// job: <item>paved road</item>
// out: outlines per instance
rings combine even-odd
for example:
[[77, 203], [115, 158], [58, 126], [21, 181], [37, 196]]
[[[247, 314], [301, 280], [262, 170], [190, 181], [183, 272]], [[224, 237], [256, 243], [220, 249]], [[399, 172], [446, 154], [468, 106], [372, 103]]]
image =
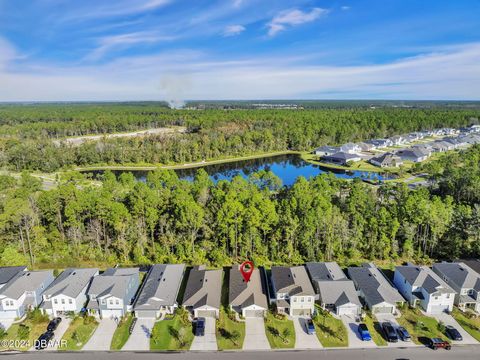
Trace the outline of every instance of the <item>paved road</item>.
[[245, 351], [239, 352], [207, 352], [161, 353], [107, 352], [82, 352], [76, 353], [50, 352], [21, 353], [9, 356], [15, 360], [86, 360], [90, 359], [101, 360], [195, 360], [287, 360], [293, 359], [298, 360], [394, 360], [449, 360], [453, 359], [472, 360], [478, 360], [480, 346], [470, 345], [472, 346], [454, 347], [451, 351], [441, 350], [435, 351], [425, 348], [411, 348], [407, 349], [397, 348], [369, 349], [332, 350], [278, 351], [250, 352]]
[[307, 317], [293, 317], [292, 319], [294, 324], [296, 340], [295, 338], [295, 349], [318, 349], [323, 348], [319, 341], [316, 334], [309, 335], [306, 330]]
[[99, 320], [99, 325], [90, 339], [87, 343], [83, 348], [83, 350], [110, 350], [110, 347], [114, 332], [117, 328], [117, 322], [109, 318]]
[[270, 345], [266, 336], [265, 329], [264, 318], [262, 317], [254, 318], [256, 317], [247, 317], [245, 320], [245, 329], [246, 333], [243, 346], [243, 350], [263, 350], [270, 349]]
[[204, 336], [195, 336], [190, 348], [190, 350], [218, 350], [216, 339], [216, 319], [211, 317], [205, 317], [205, 331]]

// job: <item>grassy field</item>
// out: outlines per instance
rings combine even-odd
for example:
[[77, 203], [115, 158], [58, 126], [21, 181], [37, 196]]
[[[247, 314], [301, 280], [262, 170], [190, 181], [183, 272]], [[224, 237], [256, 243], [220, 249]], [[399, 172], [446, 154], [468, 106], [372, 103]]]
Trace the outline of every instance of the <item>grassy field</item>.
[[167, 319], [157, 322], [154, 326], [150, 342], [150, 350], [188, 350], [190, 347], [194, 337], [192, 323], [179, 315], [175, 315], [174, 317], [168, 320]]
[[383, 338], [382, 333], [382, 331], [379, 323], [371, 314], [367, 314], [363, 322], [367, 325], [368, 328], [373, 341], [374, 341], [377, 346], [387, 346], [387, 341]]
[[409, 332], [411, 336], [413, 341], [417, 344], [422, 344], [422, 338], [427, 338], [438, 337], [447, 340], [445, 335], [440, 331], [438, 321], [434, 318], [423, 315], [419, 309], [413, 309], [406, 307], [400, 310], [403, 315], [397, 320], [399, 324], [403, 326]]
[[133, 318], [132, 314], [127, 315], [129, 316], [123, 318], [119, 324], [119, 325], [115, 331], [113, 336], [110, 348], [112, 350], [120, 350], [124, 345], [127, 341], [130, 335], [129, 332], [130, 325], [132, 324]]
[[90, 317], [81, 317], [79, 316], [73, 319], [69, 327], [63, 336], [62, 340], [66, 340], [66, 345], [58, 349], [61, 350], [65, 350], [69, 351], [74, 350], [81, 350], [82, 348], [88, 341], [94, 332], [98, 325], [98, 322], [94, 318]]
[[[35, 340], [37, 340], [40, 335], [45, 332], [48, 324], [48, 318], [41, 318], [39, 319], [27, 319], [21, 323], [17, 324], [13, 324], [7, 331], [2, 340], [2, 346], [0, 346], [0, 350], [15, 350], [26, 351], [34, 345]], [[29, 327], [27, 331], [25, 327]]]
[[480, 341], [480, 319], [479, 317], [475, 317], [469, 318], [467, 315], [456, 308], [453, 309], [452, 315], [455, 319], [462, 327], [466, 331], [473, 337], [478, 341]]
[[217, 321], [216, 331], [217, 341], [218, 348], [221, 350], [242, 349], [245, 336], [245, 322], [238, 322], [230, 319], [227, 313], [223, 308], [220, 312], [220, 317]]
[[348, 347], [348, 336], [347, 331], [342, 321], [334, 317], [327, 311], [317, 308], [317, 316], [313, 319], [316, 327], [316, 334], [323, 347]]
[[281, 319], [268, 312], [265, 320], [266, 334], [268, 340], [272, 349], [279, 348], [293, 348], [295, 345], [295, 333], [293, 321], [287, 319], [286, 317]]

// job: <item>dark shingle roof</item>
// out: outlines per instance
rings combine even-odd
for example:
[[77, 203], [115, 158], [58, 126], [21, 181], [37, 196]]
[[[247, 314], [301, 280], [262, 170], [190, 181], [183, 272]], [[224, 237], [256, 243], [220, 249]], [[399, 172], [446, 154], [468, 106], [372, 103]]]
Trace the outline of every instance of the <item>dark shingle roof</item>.
[[339, 280], [335, 281], [318, 281], [318, 286], [320, 298], [321, 302], [327, 304], [334, 304], [337, 306], [343, 305], [348, 303], [352, 303], [361, 306], [353, 281], [349, 280]]
[[252, 274], [248, 283], [245, 282], [241, 273], [238, 265], [231, 268], [229, 275], [229, 304], [233, 306], [239, 306], [242, 308], [254, 304], [263, 308], [268, 309], [266, 290], [266, 285], [262, 280], [261, 274], [259, 269], [254, 269]]
[[309, 274], [312, 281], [333, 280], [342, 280], [347, 279], [345, 273], [341, 269], [336, 262], [309, 262], [305, 264]]
[[441, 273], [448, 278], [449, 282], [453, 283], [461, 288], [471, 288], [480, 291], [480, 275], [464, 263], [437, 263], [432, 266], [434, 270]]
[[220, 308], [222, 278], [223, 270], [206, 270], [205, 266], [195, 266], [190, 272], [184, 295], [183, 302], [183, 306], [191, 306], [195, 308], [205, 305], [218, 309]]
[[17, 274], [22, 271], [24, 271], [28, 268], [25, 266], [14, 266], [10, 267], [0, 267], [0, 284], [5, 284], [9, 281]]
[[128, 285], [132, 276], [139, 276], [139, 268], [109, 268], [102, 274], [93, 278], [92, 282], [87, 292], [88, 295], [96, 295], [96, 297], [101, 297], [109, 295], [122, 299], [124, 298], [128, 291]]
[[430, 295], [437, 292], [443, 292], [454, 293], [454, 290], [449, 287], [443, 280], [429, 268], [425, 266], [405, 265], [407, 266], [398, 266], [394, 269], [403, 275], [406, 281], [413, 286], [424, 288]]
[[291, 296], [296, 295], [314, 295], [315, 293], [307, 273], [305, 267], [301, 266], [289, 267], [277, 266], [273, 266], [271, 272], [271, 278], [275, 285], [276, 291], [282, 293], [287, 293]]

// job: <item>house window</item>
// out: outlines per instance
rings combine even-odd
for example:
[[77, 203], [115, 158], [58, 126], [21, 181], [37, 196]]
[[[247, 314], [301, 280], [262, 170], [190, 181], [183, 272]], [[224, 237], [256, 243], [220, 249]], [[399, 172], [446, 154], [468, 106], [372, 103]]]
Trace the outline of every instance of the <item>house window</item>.
[[293, 302], [297, 302], [297, 298], [293, 298]]
[[113, 305], [113, 300], [110, 300], [109, 303], [111, 305]]
[[446, 297], [448, 300], [450, 298], [450, 294], [447, 294]]
[[73, 303], [72, 299], [69, 299], [69, 304], [72, 304]]
[[54, 299], [54, 304], [58, 304], [58, 303], [57, 299]]
[[61, 299], [61, 303], [64, 304], [65, 304], [65, 299]]
[[438, 296], [435, 296], [434, 299], [437, 300], [438, 300]]
[[302, 296], [301, 301], [302, 302], [304, 302], [304, 298]]
[[101, 301], [101, 304], [106, 304], [106, 302], [103, 298]]
[[114, 302], [118, 305], [119, 305], [119, 301], [118, 299]]

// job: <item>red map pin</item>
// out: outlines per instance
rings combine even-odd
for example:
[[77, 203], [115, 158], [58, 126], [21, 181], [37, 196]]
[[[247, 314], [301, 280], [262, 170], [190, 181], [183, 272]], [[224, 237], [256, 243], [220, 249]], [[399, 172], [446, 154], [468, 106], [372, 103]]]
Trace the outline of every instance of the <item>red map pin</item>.
[[245, 282], [249, 282], [249, 281], [254, 269], [254, 265], [252, 261], [244, 261], [240, 266], [240, 271], [245, 281]]

